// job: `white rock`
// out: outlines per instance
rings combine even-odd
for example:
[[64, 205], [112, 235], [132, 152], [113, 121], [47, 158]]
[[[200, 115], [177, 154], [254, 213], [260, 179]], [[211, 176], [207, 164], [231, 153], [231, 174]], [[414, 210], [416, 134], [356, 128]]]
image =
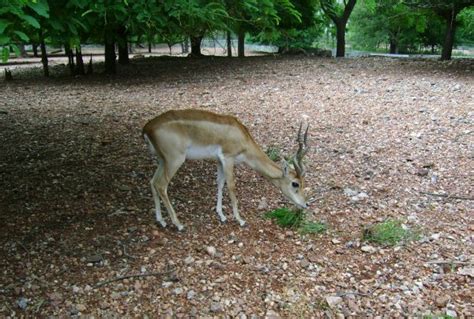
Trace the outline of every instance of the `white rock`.
[[446, 315], [450, 317], [455, 318], [457, 317], [457, 315], [456, 311], [449, 309], [446, 310]]
[[459, 269], [458, 269], [457, 273], [461, 275], [472, 277], [474, 278], [474, 267], [464, 267]]
[[350, 188], [344, 188], [344, 195], [348, 196], [350, 197], [355, 196], [359, 194], [359, 192]]
[[210, 311], [213, 312], [218, 312], [222, 311], [222, 305], [218, 302], [212, 302], [211, 306], [210, 307]]
[[260, 201], [257, 208], [259, 210], [264, 210], [268, 209], [269, 206], [268, 205], [267, 201], [265, 197], [263, 197]]
[[194, 262], [194, 258], [191, 256], [189, 256], [185, 258], [184, 261], [185, 264], [188, 265]]
[[326, 301], [329, 307], [333, 308], [342, 302], [344, 300], [340, 297], [336, 296], [326, 296]]
[[376, 248], [372, 246], [369, 245], [365, 245], [361, 247], [361, 249], [363, 252], [370, 253], [374, 253], [376, 252]]
[[265, 319], [277, 319], [281, 318], [279, 314], [272, 310], [267, 310], [266, 314], [265, 315]]
[[197, 293], [193, 290], [189, 290], [187, 293], [187, 299], [190, 300], [194, 298], [196, 294]]
[[341, 241], [335, 238], [330, 241], [334, 244], [340, 244], [341, 242]]
[[173, 294], [178, 295], [182, 294], [183, 293], [183, 289], [180, 287], [178, 287], [173, 290]]
[[206, 248], [206, 252], [212, 257], [214, 257], [215, 256], [217, 251], [215, 247], [211, 246], [207, 246]]

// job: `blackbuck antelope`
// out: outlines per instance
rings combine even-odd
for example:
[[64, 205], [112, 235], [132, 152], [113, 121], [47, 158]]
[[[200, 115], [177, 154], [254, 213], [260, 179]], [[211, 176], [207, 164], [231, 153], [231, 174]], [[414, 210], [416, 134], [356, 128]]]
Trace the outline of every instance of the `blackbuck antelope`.
[[156, 219], [163, 227], [167, 227], [161, 213], [160, 198], [165, 206], [174, 225], [180, 230], [184, 228], [178, 219], [175, 211], [168, 197], [167, 190], [169, 182], [186, 159], [205, 159], [212, 158], [217, 159], [217, 200], [216, 211], [221, 221], [225, 223], [226, 219], [222, 211], [222, 199], [224, 183], [227, 185], [234, 216], [241, 226], [245, 225], [245, 221], [239, 216], [238, 203], [235, 193], [235, 184], [233, 172], [234, 164], [243, 162], [261, 174], [282, 191], [284, 195], [299, 207], [307, 208], [306, 199], [303, 191], [305, 170], [302, 159], [308, 150], [307, 143], [308, 128], [303, 132], [300, 124], [297, 140], [299, 148], [294, 158], [295, 172], [289, 170], [288, 162], [284, 161], [281, 168], [270, 159], [260, 148], [256, 143], [245, 126], [235, 117], [199, 110], [187, 109], [189, 110], [171, 110], [160, 115], [148, 122], [143, 129], [143, 135], [152, 152], [158, 159], [158, 167], [151, 181], [151, 187], [156, 209]]

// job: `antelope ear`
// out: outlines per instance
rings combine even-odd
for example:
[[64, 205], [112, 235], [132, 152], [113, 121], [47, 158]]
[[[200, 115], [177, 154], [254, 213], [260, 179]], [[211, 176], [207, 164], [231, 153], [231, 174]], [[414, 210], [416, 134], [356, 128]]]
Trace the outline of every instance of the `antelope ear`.
[[288, 175], [289, 169], [289, 165], [287, 161], [283, 159], [282, 162], [282, 169], [283, 177], [289, 176]]

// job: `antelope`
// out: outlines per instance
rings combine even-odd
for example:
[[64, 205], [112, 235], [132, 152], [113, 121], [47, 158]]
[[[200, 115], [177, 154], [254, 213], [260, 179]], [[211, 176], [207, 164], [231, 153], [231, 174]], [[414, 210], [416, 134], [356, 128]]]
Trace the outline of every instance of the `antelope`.
[[294, 157], [294, 165], [295, 171], [290, 171], [288, 163], [283, 160], [281, 168], [266, 155], [256, 143], [246, 127], [236, 117], [218, 114], [207, 111], [191, 109], [184, 110], [171, 110], [161, 114], [148, 122], [143, 129], [143, 136], [151, 151], [157, 158], [158, 166], [150, 182], [155, 206], [156, 220], [164, 227], [168, 226], [161, 215], [160, 197], [173, 223], [180, 232], [184, 227], [178, 219], [167, 193], [168, 184], [185, 160], [212, 159], [217, 159], [217, 200], [216, 211], [222, 223], [227, 222], [222, 210], [223, 187], [226, 183], [235, 220], [242, 226], [246, 224], [239, 214], [237, 198], [235, 194], [235, 182], [233, 172], [234, 164], [244, 163], [265, 177], [274, 185], [279, 188], [288, 199], [301, 208], [307, 208], [306, 199], [303, 189], [305, 170], [303, 159], [308, 150], [307, 141], [308, 126], [302, 135], [302, 123], [299, 128], [297, 140], [299, 148]]

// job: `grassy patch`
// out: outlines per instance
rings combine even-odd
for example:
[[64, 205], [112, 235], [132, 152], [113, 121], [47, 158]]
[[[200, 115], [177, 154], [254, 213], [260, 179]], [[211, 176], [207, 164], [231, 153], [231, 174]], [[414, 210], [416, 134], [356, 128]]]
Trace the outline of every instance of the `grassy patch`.
[[401, 221], [391, 219], [387, 219], [387, 220], [370, 226], [365, 228], [363, 234], [363, 239], [367, 241], [383, 245], [387, 245], [392, 246], [402, 243], [411, 241], [416, 240], [419, 236], [418, 232], [415, 231], [403, 226]]
[[302, 210], [298, 210], [294, 211], [287, 208], [279, 208], [272, 211], [265, 213], [265, 217], [273, 220], [280, 226], [286, 228], [290, 228], [298, 230], [302, 234], [307, 234], [322, 233], [327, 230], [327, 224], [319, 222], [314, 222], [306, 220], [306, 213]]
[[280, 160], [281, 158], [281, 154], [280, 149], [274, 146], [271, 146], [267, 148], [266, 153], [269, 158], [273, 161], [275, 162]]
[[322, 222], [318, 222], [306, 221], [300, 226], [299, 231], [302, 234], [320, 234], [326, 232], [328, 228], [326, 224]]

